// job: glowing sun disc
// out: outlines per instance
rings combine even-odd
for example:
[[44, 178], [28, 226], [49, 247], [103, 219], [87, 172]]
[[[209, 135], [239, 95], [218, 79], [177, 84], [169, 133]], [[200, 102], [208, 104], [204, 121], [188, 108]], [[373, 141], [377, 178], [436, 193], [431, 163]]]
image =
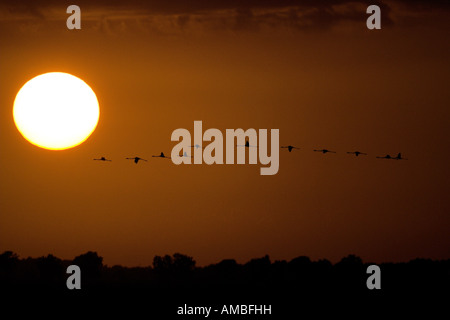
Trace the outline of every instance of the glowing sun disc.
[[57, 150], [72, 148], [84, 142], [96, 128], [99, 118], [99, 106], [97, 98], [93, 90], [82, 80], [70, 74], [59, 72], [52, 72], [39, 75], [28, 81], [18, 92], [14, 102], [13, 115], [16, 127], [26, 140], [33, 144], [46, 149]]

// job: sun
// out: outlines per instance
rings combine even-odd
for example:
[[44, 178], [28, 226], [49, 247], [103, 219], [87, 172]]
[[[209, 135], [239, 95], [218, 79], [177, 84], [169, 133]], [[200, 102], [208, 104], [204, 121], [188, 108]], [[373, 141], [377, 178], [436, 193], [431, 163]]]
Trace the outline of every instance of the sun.
[[93, 90], [82, 80], [68, 73], [52, 72], [39, 75], [28, 81], [18, 92], [14, 102], [13, 115], [16, 126], [25, 139], [37, 146], [52, 150], [61, 150], [74, 147], [82, 143], [90, 136], [97, 126], [100, 112], [97, 98]]

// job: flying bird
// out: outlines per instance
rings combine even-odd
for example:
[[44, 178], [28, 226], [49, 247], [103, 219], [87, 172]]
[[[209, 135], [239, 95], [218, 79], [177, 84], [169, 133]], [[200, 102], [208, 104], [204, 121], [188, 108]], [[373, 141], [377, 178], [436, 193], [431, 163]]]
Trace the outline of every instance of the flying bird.
[[92, 160], [103, 161], [113, 161], [105, 158], [106, 157], [102, 157], [100, 158], [95, 158]]
[[163, 158], [170, 159], [170, 157], [165, 156], [163, 152], [161, 152], [160, 155], [152, 155], [152, 157], [158, 157]]
[[246, 148], [251, 147], [258, 147], [256, 146], [251, 146], [249, 143], [249, 141], [247, 141], [246, 140], [245, 145], [238, 145], [236, 146], [243, 147], [248, 147]]
[[293, 146], [290, 145], [286, 146], [281, 146], [281, 148], [287, 148], [290, 153], [293, 149], [300, 149], [300, 148]]
[[146, 160], [138, 157], [135, 157], [131, 158], [125, 158], [127, 159], [134, 160], [135, 164], [139, 164], [137, 163], [141, 160], [144, 161], [148, 161]]
[[399, 154], [395, 157], [391, 159], [398, 160], [409, 160], [407, 159], [402, 157], [401, 154], [402, 153], [397, 153]]
[[355, 152], [347, 152], [347, 154], [353, 154], [357, 157], [360, 155], [367, 155], [367, 153], [363, 153], [358, 151], [353, 151]]
[[336, 153], [335, 151], [331, 151], [326, 149], [316, 150], [316, 149], [313, 151], [318, 152], [322, 152], [323, 154], [330, 153]]
[[388, 153], [387, 155], [383, 157], [379, 156], [375, 157], [377, 158], [382, 159], [393, 159]]
[[205, 148], [199, 145], [200, 144], [197, 144], [189, 146], [191, 147], [195, 147], [197, 149], [202, 148], [203, 149]]
[[184, 154], [182, 155], [178, 155], [181, 157], [189, 157], [193, 158], [193, 156], [190, 156], [186, 153], [188, 152], [184, 152]]

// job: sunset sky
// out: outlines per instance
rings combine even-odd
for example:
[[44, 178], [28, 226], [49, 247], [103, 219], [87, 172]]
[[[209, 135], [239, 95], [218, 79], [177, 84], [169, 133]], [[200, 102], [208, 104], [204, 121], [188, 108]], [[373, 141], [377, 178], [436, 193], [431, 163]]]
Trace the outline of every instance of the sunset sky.
[[[315, 259], [325, 258], [334, 262], [351, 253], [371, 262], [398, 262], [418, 258], [444, 259], [450, 257], [449, 136], [450, 114], [450, 1], [380, 1], [382, 30], [366, 29], [366, 7], [376, 2], [358, 1], [245, 0], [191, 1], [43, 1], [0, 2], [0, 253], [9, 249], [23, 257], [53, 254], [66, 260], [89, 250], [99, 252], [107, 265], [150, 266], [154, 256], [178, 252], [192, 256], [201, 266], [232, 257], [241, 263], [268, 254], [272, 260], [289, 259], [302, 255]], [[96, 130], [86, 142], [70, 150], [52, 151], [36, 147], [23, 138], [13, 122], [12, 109], [17, 92], [30, 78], [52, 71], [67, 72], [84, 80], [95, 91], [100, 105], [100, 119]], [[163, 152], [169, 155], [175, 143], [169, 138], [175, 128], [193, 129], [194, 120], [203, 120], [203, 129], [280, 129], [280, 144], [301, 147], [291, 152], [281, 148], [279, 174], [261, 177], [258, 165], [175, 165], [170, 161], [150, 157]], [[81, 7], [81, 30], [66, 29], [67, 7], [73, 3]], [[408, 161], [379, 160], [375, 157], [400, 152]], [[124, 158], [136, 156], [150, 160], [137, 165]], [[345, 152], [357, 150], [368, 153], [357, 158]], [[338, 152], [324, 155], [312, 150], [324, 148]], [[104, 155], [113, 162], [92, 161]]]

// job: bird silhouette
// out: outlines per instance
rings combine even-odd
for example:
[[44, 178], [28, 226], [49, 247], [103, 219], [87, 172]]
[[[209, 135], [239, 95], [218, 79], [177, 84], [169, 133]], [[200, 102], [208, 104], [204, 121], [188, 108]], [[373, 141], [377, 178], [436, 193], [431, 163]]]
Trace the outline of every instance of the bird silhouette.
[[141, 160], [144, 161], [148, 161], [139, 157], [134, 157], [132, 158], [125, 158], [127, 159], [134, 160], [135, 164], [139, 164], [137, 163]]
[[156, 157], [170, 159], [170, 157], [165, 156], [163, 152], [161, 152], [160, 155], [152, 155], [152, 157]]
[[391, 159], [398, 160], [409, 160], [407, 159], [402, 157], [401, 154], [402, 153], [397, 153], [399, 154], [395, 157]]
[[363, 153], [358, 151], [353, 151], [355, 152], [347, 152], [347, 154], [353, 154], [357, 157], [360, 155], [367, 155], [367, 153]]
[[382, 156], [378, 156], [375, 158], [384, 159], [393, 159], [388, 153], [387, 155], [383, 157]]
[[243, 147], [248, 147], [246, 148], [253, 147], [258, 147], [256, 146], [251, 146], [249, 143], [249, 141], [247, 141], [246, 140], [245, 145], [238, 145], [236, 146]]
[[182, 155], [178, 155], [181, 157], [189, 157], [193, 158], [193, 156], [190, 156], [186, 153], [188, 152], [184, 152], [184, 154]]
[[300, 149], [300, 148], [293, 146], [290, 145], [286, 146], [281, 146], [281, 148], [287, 148], [290, 153], [293, 149]]
[[205, 148], [199, 145], [200, 144], [197, 144], [189, 146], [191, 147], [195, 147], [197, 149], [202, 148], [203, 149]]
[[92, 160], [105, 161], [113, 161], [105, 158], [106, 157], [102, 157], [100, 158], [95, 158]]
[[336, 153], [335, 151], [331, 151], [326, 149], [319, 149], [321, 150], [314, 149], [315, 152], [322, 152], [323, 154], [330, 153]]

